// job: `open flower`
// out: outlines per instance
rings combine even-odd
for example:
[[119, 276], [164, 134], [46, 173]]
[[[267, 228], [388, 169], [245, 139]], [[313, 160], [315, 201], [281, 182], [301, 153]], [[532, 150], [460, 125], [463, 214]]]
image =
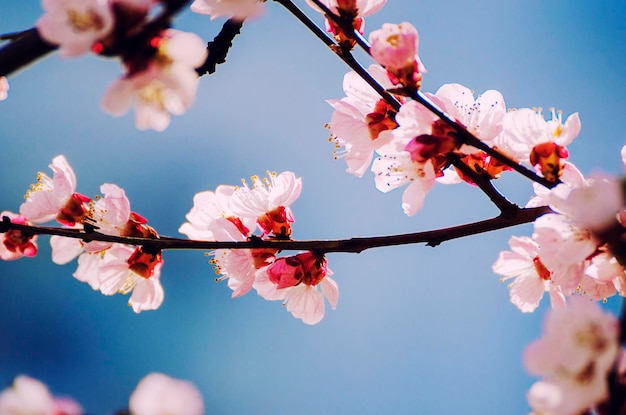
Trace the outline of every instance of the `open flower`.
[[293, 172], [287, 171], [279, 174], [273, 173], [268, 173], [268, 177], [262, 180], [257, 176], [252, 176], [252, 189], [245, 184], [234, 192], [230, 201], [231, 210], [236, 216], [244, 218], [255, 218], [264, 235], [272, 233], [277, 237], [288, 237], [291, 233], [290, 223], [295, 221], [289, 206], [299, 197], [303, 182]]
[[[344, 147], [345, 152], [336, 156], [345, 158], [348, 167], [347, 171], [357, 176], [361, 177], [370, 166], [374, 152], [389, 143], [392, 135], [386, 134], [380, 134], [384, 131], [392, 130], [398, 126], [394, 118], [396, 112], [375, 92], [373, 88], [354, 72], [349, 72], [344, 76], [343, 89], [347, 96], [340, 100], [329, 100], [328, 103], [335, 108], [329, 125], [331, 132], [336, 138], [336, 147]], [[386, 71], [380, 65], [371, 65], [367, 71], [384, 87], [389, 89], [393, 86], [386, 76]]]
[[188, 381], [176, 379], [160, 373], [151, 373], [140, 381], [131, 396], [129, 402], [129, 411], [134, 415], [202, 415], [204, 412], [204, 404], [203, 399], [199, 391], [195, 385]]
[[43, 39], [50, 43], [59, 45], [59, 54], [64, 57], [74, 57], [88, 52], [96, 42], [108, 36], [114, 25], [114, 16], [108, 0], [43, 0], [42, 5], [46, 13], [36, 23], [37, 28]]
[[539, 111], [526, 108], [508, 112], [504, 117], [502, 134], [497, 141], [498, 147], [503, 149], [509, 154], [516, 158], [529, 163], [540, 170], [545, 178], [555, 183], [560, 177], [569, 153], [566, 147], [576, 138], [580, 131], [581, 125], [578, 113], [571, 114], [563, 124], [562, 113], [551, 108], [552, 120], [546, 121]]
[[154, 253], [147, 252], [141, 248], [134, 248], [126, 245], [114, 244], [105, 254], [102, 264], [99, 268], [100, 291], [106, 295], [112, 295], [116, 293], [126, 294], [133, 291], [128, 303], [136, 313], [146, 310], [154, 310], [160, 307], [164, 298], [164, 292], [160, 282], [160, 272], [163, 263], [160, 252]]
[[30, 221], [34, 223], [44, 223], [54, 219], [63, 225], [72, 226], [83, 221], [88, 210], [85, 204], [91, 199], [76, 192], [76, 177], [73, 170], [63, 155], [56, 156], [49, 166], [54, 174], [52, 179], [44, 173], [38, 173], [38, 182], [32, 186], [25, 196], [26, 200], [20, 207], [20, 213]]
[[509, 241], [511, 251], [502, 251], [492, 267], [493, 272], [503, 276], [502, 281], [514, 278], [513, 283], [509, 285], [511, 302], [523, 312], [533, 312], [538, 306], [545, 292], [549, 292], [551, 301], [552, 307], [565, 306], [565, 297], [560, 287], [552, 282], [553, 274], [539, 259], [540, 247], [532, 238], [512, 236]]

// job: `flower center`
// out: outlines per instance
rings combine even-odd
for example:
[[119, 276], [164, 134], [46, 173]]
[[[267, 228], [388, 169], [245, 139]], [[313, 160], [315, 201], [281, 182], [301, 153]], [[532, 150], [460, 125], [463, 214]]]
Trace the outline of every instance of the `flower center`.
[[82, 13], [75, 9], [67, 9], [67, 23], [74, 32], [78, 33], [90, 30], [95, 31], [101, 31], [104, 27], [104, 23], [99, 15], [91, 8]]

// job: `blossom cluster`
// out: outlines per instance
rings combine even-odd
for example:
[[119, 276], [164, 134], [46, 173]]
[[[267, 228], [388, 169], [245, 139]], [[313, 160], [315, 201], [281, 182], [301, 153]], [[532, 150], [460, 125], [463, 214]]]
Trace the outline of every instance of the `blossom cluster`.
[[531, 312], [536, 309], [545, 292], [549, 293], [552, 307], [564, 306], [567, 297], [577, 294], [584, 295], [594, 300], [600, 300], [618, 294], [626, 297], [626, 272], [611, 251], [605, 232], [616, 232], [621, 235], [626, 231], [624, 195], [617, 179], [598, 175], [585, 179], [582, 173], [571, 163], [566, 163], [563, 170], [562, 183], [550, 190], [535, 184], [535, 196], [529, 201], [528, 207], [548, 205], [554, 212], [537, 218], [532, 236], [512, 237], [509, 242], [512, 251], [502, 251], [493, 266], [493, 272], [503, 276], [502, 280], [514, 279], [510, 286], [511, 301], [523, 312]]
[[[130, 397], [128, 406], [129, 412], [134, 415], [204, 415], [204, 404], [202, 396], [195, 385], [188, 381], [176, 379], [160, 373], [151, 373], [140, 381]], [[81, 415], [85, 413], [80, 404], [71, 398], [53, 396], [45, 384], [28, 376], [22, 375], [15, 378], [11, 386], [0, 392], [0, 414], [5, 415]]]
[[[343, 88], [347, 97], [328, 101], [334, 109], [329, 126], [336, 148], [335, 157], [345, 159], [350, 173], [360, 177], [370, 168], [375, 175], [376, 188], [384, 193], [406, 185], [402, 198], [402, 210], [411, 217], [423, 207], [425, 196], [437, 181], [446, 184], [465, 182], [473, 184], [473, 179], [451, 165], [457, 158], [477, 174], [492, 179], [497, 179], [504, 170], [511, 170], [499, 161], [472, 146], [464, 145], [455, 130], [418, 102], [397, 96], [402, 107], [397, 111], [377, 94], [374, 89], [353, 71], [344, 76]], [[461, 84], [445, 84], [433, 94], [425, 93], [430, 100], [483, 142], [507, 155], [510, 159], [528, 164], [533, 167], [548, 180], [556, 183], [564, 172], [568, 153], [566, 147], [580, 132], [580, 122], [577, 112], [563, 122], [561, 113], [553, 110], [551, 119], [546, 122], [539, 109], [525, 108], [507, 111], [502, 93], [491, 89], [475, 98], [471, 90]], [[390, 90], [393, 86], [388, 70], [381, 66], [371, 65], [368, 72], [384, 87]]]
[[626, 367], [615, 363], [620, 351], [618, 343], [618, 322], [614, 316], [603, 312], [597, 303], [579, 297], [572, 300], [569, 307], [551, 310], [545, 321], [543, 336], [529, 345], [525, 352], [524, 360], [527, 370], [532, 374], [543, 378], [532, 386], [528, 393], [528, 401], [533, 410], [544, 415], [571, 414], [579, 414], [589, 408], [596, 407], [609, 397], [607, 379], [608, 374], [615, 367], [618, 377], [626, 376]]
[[37, 22], [36, 26], [42, 38], [52, 44], [59, 46], [59, 54], [66, 58], [79, 56], [89, 52], [107, 55], [120, 55], [124, 69], [124, 75], [108, 87], [100, 104], [104, 110], [114, 116], [123, 115], [133, 106], [135, 113], [136, 128], [162, 131], [168, 126], [171, 114], [178, 115], [184, 113], [194, 101], [199, 78], [194, 69], [205, 61], [207, 52], [204, 43], [197, 35], [170, 29], [164, 29], [149, 37], [141, 38], [137, 31], [148, 19], [152, 9], [159, 2], [155, 0], [43, 0], [42, 4], [45, 13]]
[[[292, 224], [295, 220], [290, 206], [300, 195], [303, 181], [292, 172], [286, 171], [279, 174], [268, 172], [268, 178], [251, 177], [251, 187], [244, 181], [242, 186], [218, 186], [215, 191], [205, 191], [195, 195], [192, 208], [186, 217], [188, 221], [178, 230], [192, 239], [212, 241], [251, 241], [256, 239], [287, 240], [291, 238]], [[260, 296], [267, 300], [282, 300], [289, 312], [307, 324], [316, 324], [324, 317], [324, 296], [335, 310], [338, 298], [338, 288], [336, 282], [330, 277], [332, 273], [323, 254], [308, 251], [285, 257], [279, 257], [277, 249], [258, 248], [260, 249], [215, 250], [211, 262], [221, 277], [217, 280], [227, 280], [228, 287], [233, 290], [232, 298], [242, 296], [254, 288]], [[261, 235], [253, 235], [256, 227]]]
[[[76, 192], [77, 182], [75, 173], [63, 155], [59, 155], [53, 159], [49, 167], [53, 172], [52, 178], [40, 171], [37, 181], [26, 194], [24, 203], [20, 207], [19, 215], [5, 210], [1, 215], [18, 224], [41, 224], [55, 220], [65, 227], [78, 230], [96, 230], [103, 235], [155, 238], [159, 237], [145, 218], [130, 209], [130, 203], [123, 189], [113, 184], [104, 184], [99, 188], [103, 195], [93, 199]], [[163, 262], [160, 251], [142, 247], [96, 241], [86, 242], [80, 239], [54, 235], [50, 239], [53, 263], [65, 264], [77, 258], [78, 266], [73, 276], [80, 281], [88, 283], [92, 288], [106, 295], [133, 292], [128, 302], [135, 312], [157, 309], [163, 301], [164, 293], [160, 281], [160, 273]], [[17, 230], [12, 229], [0, 235], [0, 260], [13, 260], [24, 256], [31, 257], [37, 255], [37, 236]]]

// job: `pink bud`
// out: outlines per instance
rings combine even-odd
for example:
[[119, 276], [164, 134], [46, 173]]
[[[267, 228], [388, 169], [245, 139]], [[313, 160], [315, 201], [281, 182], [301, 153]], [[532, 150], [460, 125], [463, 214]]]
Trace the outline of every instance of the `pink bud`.
[[418, 33], [414, 26], [407, 22], [396, 25], [394, 24], [383, 24], [382, 29], [375, 31], [370, 34], [369, 41], [371, 45], [371, 53], [373, 58], [389, 70], [398, 70], [413, 64], [416, 60], [418, 45]]

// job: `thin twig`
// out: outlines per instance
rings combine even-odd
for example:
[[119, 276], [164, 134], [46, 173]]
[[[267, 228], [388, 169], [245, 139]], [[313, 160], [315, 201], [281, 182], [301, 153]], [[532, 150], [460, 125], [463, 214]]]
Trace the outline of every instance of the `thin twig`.
[[478, 173], [469, 166], [456, 155], [452, 154], [448, 157], [452, 162], [453, 166], [463, 174], [471, 179], [489, 198], [498, 208], [504, 216], [510, 215], [514, 215], [516, 211], [520, 209], [517, 205], [511, 202], [497, 190], [490, 179], [482, 174]]
[[216, 69], [216, 65], [219, 64], [225, 63], [227, 55], [234, 39], [238, 35], [243, 24], [243, 21], [231, 18], [225, 22], [222, 28], [213, 41], [209, 42], [207, 46], [208, 56], [204, 63], [200, 67], [196, 68], [196, 72], [201, 76], [214, 73]]

